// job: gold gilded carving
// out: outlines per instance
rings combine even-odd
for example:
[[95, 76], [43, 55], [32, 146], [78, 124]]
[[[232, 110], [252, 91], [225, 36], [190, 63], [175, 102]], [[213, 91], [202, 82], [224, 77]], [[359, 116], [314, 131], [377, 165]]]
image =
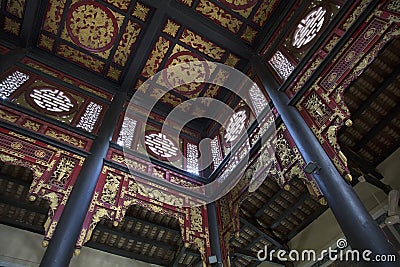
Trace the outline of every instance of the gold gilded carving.
[[101, 218], [105, 217], [105, 216], [109, 218], [107, 219], [111, 219], [111, 218], [107, 210], [103, 208], [98, 208], [92, 219], [92, 221], [88, 229], [88, 231], [85, 239], [84, 242], [85, 243], [90, 240], [92, 234], [98, 222], [100, 222]]
[[154, 176], [159, 178], [164, 179], [164, 174], [165, 174], [163, 171], [159, 170], [155, 169], [157, 168], [153, 168], [153, 174]]
[[301, 77], [299, 81], [292, 90], [293, 93], [297, 93], [300, 89], [305, 83], [306, 81], [311, 75], [315, 70], [320, 63], [322, 62], [322, 58], [318, 57], [317, 57], [311, 65], [311, 66], [307, 68], [307, 69]]
[[24, 124], [23, 123], [23, 127], [27, 128], [34, 131], [38, 131], [41, 125], [38, 123], [34, 122], [30, 120], [26, 120]]
[[0, 153], [0, 161], [5, 162], [13, 162], [18, 160], [18, 159], [9, 155], [4, 154]]
[[8, 32], [17, 36], [19, 35], [20, 27], [20, 23], [7, 17], [5, 17], [4, 22], [4, 30]]
[[147, 78], [153, 76], [157, 71], [170, 46], [170, 42], [164, 38], [163, 37], [159, 37], [154, 47], [148, 60], [147, 61], [145, 66], [141, 73], [142, 75], [143, 76]]
[[7, 2], [6, 9], [9, 13], [21, 19], [22, 19], [22, 17], [25, 5], [25, 0], [8, 0]]
[[58, 195], [54, 192], [51, 192], [47, 194], [42, 197], [48, 200], [49, 200], [50, 212], [49, 210], [50, 214], [49, 217], [52, 218], [54, 217], [57, 207], [58, 207], [59, 199]]
[[282, 134], [278, 134], [277, 138], [275, 141], [276, 151], [282, 165], [286, 167], [287, 166], [293, 161], [294, 157], [293, 153], [291, 150], [287, 141]]
[[44, 248], [48, 246], [49, 244], [50, 243], [46, 240], [42, 241], [42, 247]]
[[100, 51], [106, 50], [113, 41], [115, 36], [115, 28], [116, 24], [114, 24], [115, 18], [111, 12], [107, 13], [105, 6], [104, 9], [99, 6], [90, 4], [82, 4], [73, 9], [70, 16], [69, 21], [67, 21], [68, 32], [73, 41], [77, 44], [87, 49], [92, 49]]
[[67, 143], [75, 146], [79, 148], [84, 148], [85, 142], [84, 142], [81, 140], [79, 140], [74, 137], [64, 133], [54, 131], [53, 129], [49, 128], [48, 128], [45, 133], [45, 135], [52, 137], [56, 139]]
[[346, 174], [345, 176], [345, 180], [349, 182], [352, 182], [352, 175], [350, 174]]
[[85, 54], [70, 47], [66, 45], [63, 44], [59, 46], [58, 53], [59, 55], [64, 57], [84, 66], [97, 72], [101, 72], [104, 66], [103, 62]]
[[54, 44], [55, 40], [54, 39], [42, 34], [41, 34], [39, 38], [38, 46], [39, 46], [47, 50], [52, 51], [53, 49]]
[[105, 0], [109, 3], [113, 5], [122, 10], [127, 10], [131, 1], [129, 0]]
[[192, 5], [194, 1], [195, 0], [178, 0], [188, 6], [192, 6]]
[[116, 81], [118, 81], [120, 77], [121, 73], [121, 70], [118, 69], [113, 67], [114, 66], [110, 66], [108, 71], [107, 73], [107, 77], [108, 77]]
[[390, 1], [387, 5], [387, 9], [393, 12], [400, 13], [400, 4], [397, 0], [394, 0]]
[[57, 1], [49, 1], [49, 7], [48, 11], [46, 15], [46, 18], [43, 24], [43, 29], [54, 34], [57, 34], [59, 24], [60, 24], [61, 19], [66, 0], [61, 0]]
[[106, 180], [101, 196], [101, 201], [106, 202], [104, 203], [114, 204], [116, 200], [121, 180], [121, 177], [110, 172], [109, 173], [108, 171]]
[[241, 38], [250, 43], [251, 44], [252, 44], [254, 40], [258, 33], [257, 31], [252, 28], [248, 26], [247, 25], [244, 31], [241, 36]]
[[12, 142], [10, 146], [12, 146], [10, 147], [16, 150], [20, 150], [23, 146], [20, 142]]
[[142, 187], [143, 186], [138, 185], [135, 181], [129, 179], [128, 190], [132, 195], [132, 193], [139, 194], [143, 196], [148, 196], [147, 190], [146, 192]]
[[213, 58], [218, 60], [222, 58], [225, 52], [225, 50], [220, 47], [189, 30], [185, 30], [180, 38], [180, 41], [209, 56]]
[[278, 0], [272, 0], [270, 1], [263, 1], [261, 5], [254, 16], [253, 20], [258, 26], [262, 27], [265, 23], [269, 16], [271, 12], [273, 7], [277, 1]]
[[67, 182], [70, 177], [73, 170], [76, 164], [75, 160], [68, 157], [62, 157], [57, 165], [57, 166], [50, 178], [51, 183], [59, 186], [63, 186]]
[[170, 178], [170, 182], [176, 184], [181, 185], [181, 186], [190, 188], [191, 187], [196, 187], [196, 185], [184, 179], [181, 179], [177, 177], [171, 175]]
[[360, 3], [359, 3], [354, 11], [348, 18], [346, 21], [342, 26], [343, 29], [346, 30], [350, 27], [351, 24], [355, 21], [368, 5], [371, 1], [372, 0], [364, 0]]
[[338, 42], [339, 38], [339, 36], [335, 35], [334, 35], [329, 42], [325, 47], [326, 51], [330, 52], [336, 44]]
[[168, 19], [166, 24], [162, 31], [167, 34], [173, 37], [176, 37], [176, 35], [179, 30], [181, 26], [173, 21], [169, 19]]
[[309, 98], [308, 98], [304, 104], [304, 106], [309, 114], [313, 117], [314, 121], [318, 123], [320, 127], [321, 126], [328, 120], [332, 113], [318, 96], [316, 93], [312, 93]]
[[226, 58], [225, 64], [231, 66], [231, 67], [235, 67], [239, 61], [240, 59], [234, 55], [233, 54], [229, 54], [227, 60]]
[[159, 189], [148, 188], [144, 190], [149, 193], [148, 194], [149, 198], [151, 198], [160, 202], [175, 206], [180, 207], [182, 207], [183, 203], [183, 200], [171, 194], [168, 194], [163, 191], [157, 190]]
[[328, 128], [327, 133], [327, 137], [328, 141], [336, 151], [339, 151], [340, 149], [338, 144], [337, 143], [337, 133], [339, 126], [335, 125], [332, 125]]
[[138, 2], [137, 1], [133, 10], [132, 15], [139, 19], [143, 21], [146, 21], [146, 19], [150, 10], [149, 8], [148, 8], [142, 4]]
[[[125, 66], [130, 54], [132, 46], [136, 43], [137, 39], [138, 36], [141, 30], [141, 29], [140, 25], [130, 20], [129, 20], [125, 29], [124, 33], [121, 38], [119, 45], [115, 53], [113, 60], [116, 63], [122, 66]], [[121, 72], [119, 70], [118, 78], [114, 80], [118, 80]]]
[[203, 266], [206, 266], [205, 259], [206, 256], [205, 251], [205, 240], [201, 238], [195, 237], [193, 241], [194, 245], [195, 244], [199, 251], [202, 257], [203, 261]]
[[203, 222], [202, 213], [200, 207], [191, 207], [190, 210], [190, 219], [191, 221], [190, 230], [198, 232], [202, 232], [203, 230]]
[[226, 11], [207, 0], [200, 0], [199, 4], [197, 5], [196, 10], [211, 19], [215, 22], [219, 23], [222, 27], [226, 28], [230, 31], [234, 33], [237, 33], [243, 23], [243, 22], [237, 19], [230, 14], [226, 12]]
[[0, 119], [11, 122], [13, 123], [17, 121], [18, 117], [18, 116], [13, 115], [2, 110], [0, 110]]

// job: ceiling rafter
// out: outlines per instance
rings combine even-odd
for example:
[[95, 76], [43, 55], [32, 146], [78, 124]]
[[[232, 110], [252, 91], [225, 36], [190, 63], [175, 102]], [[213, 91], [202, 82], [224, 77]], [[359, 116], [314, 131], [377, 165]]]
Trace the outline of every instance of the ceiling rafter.
[[270, 236], [263, 231], [258, 228], [254, 223], [251, 223], [251, 221], [249, 221], [243, 218], [240, 218], [240, 222], [251, 229], [251, 230], [256, 232], [257, 234], [262, 236], [271, 243], [275, 246], [281, 249], [284, 249], [285, 251], [285, 246], [281, 240], [277, 240], [277, 239]]
[[145, 237], [140, 236], [136, 234], [128, 232], [120, 231], [119, 230], [110, 228], [102, 224], [98, 224], [95, 229], [104, 232], [114, 235], [121, 236], [135, 241], [149, 244], [163, 249], [171, 251], [175, 251], [177, 248], [177, 246], [172, 245], [168, 243], [166, 243], [160, 240], [156, 240]]
[[294, 205], [287, 209], [272, 223], [270, 227], [273, 229], [277, 227], [280, 223], [297, 209], [301, 206], [308, 197], [309, 195], [309, 194], [305, 192], [303, 193], [302, 193], [300, 197], [296, 202]]
[[399, 115], [400, 111], [400, 103], [397, 103], [397, 105], [389, 111], [387, 115], [377, 124], [365, 135], [363, 137], [360, 141], [357, 142], [353, 149], [357, 151], [367, 144], [369, 141], [376, 137], [378, 133], [384, 129], [391, 121]]
[[389, 77], [385, 78], [385, 81], [368, 97], [356, 111], [352, 113], [351, 118], [355, 122], [360, 116], [376, 99], [382, 92], [386, 90], [388, 86], [394, 82], [396, 78], [400, 75], [400, 64], [395, 67], [395, 71], [391, 73]]

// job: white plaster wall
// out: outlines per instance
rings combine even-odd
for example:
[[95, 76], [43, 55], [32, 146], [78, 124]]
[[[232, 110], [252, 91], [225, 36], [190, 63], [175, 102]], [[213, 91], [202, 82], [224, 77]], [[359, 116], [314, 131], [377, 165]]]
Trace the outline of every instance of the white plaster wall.
[[[37, 234], [0, 224], [0, 266], [11, 267], [34, 267], [39, 266], [40, 262], [45, 250], [41, 245], [43, 239], [42, 235]], [[90, 248], [83, 247], [79, 256], [74, 256], [71, 261], [70, 266], [74, 267], [153, 267], [158, 266], [114, 255]]]
[[[289, 242], [289, 248], [301, 251], [307, 249], [314, 249], [319, 254], [322, 250], [334, 245], [338, 239], [344, 236], [337, 222], [330, 209], [328, 210], [296, 236]], [[372, 185], [367, 183], [358, 183], [354, 188], [356, 192], [367, 209], [374, 218], [378, 217], [383, 213], [387, 211], [387, 195]], [[400, 147], [389, 157], [377, 167], [378, 171], [384, 176], [383, 182], [390, 185], [395, 189], [400, 189]], [[303, 262], [298, 262], [295, 266], [309, 266], [311, 263]], [[355, 179], [358, 177], [352, 177]]]

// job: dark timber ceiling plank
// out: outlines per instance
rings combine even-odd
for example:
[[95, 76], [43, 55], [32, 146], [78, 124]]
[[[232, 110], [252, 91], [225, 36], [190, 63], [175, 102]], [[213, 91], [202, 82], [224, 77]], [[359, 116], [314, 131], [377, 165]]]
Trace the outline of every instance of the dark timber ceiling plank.
[[284, 211], [271, 225], [271, 227], [272, 229], [277, 227], [280, 223], [297, 209], [298, 209], [298, 207], [304, 203], [304, 202], [308, 197], [309, 196], [308, 193], [304, 192], [294, 205]]
[[[279, 197], [280, 197], [283, 192], [286, 191], [284, 188], [282, 188], [278, 190], [272, 197], [268, 199], [268, 201], [264, 203], [262, 207], [256, 212], [254, 216], [255, 218], [259, 218], [262, 215], [266, 208], [267, 208]], [[289, 181], [289, 185], [293, 185], [294, 180], [296, 180], [296, 178], [294, 178]]]
[[346, 146], [340, 146], [343, 151], [345, 155], [349, 160], [355, 164], [365, 173], [369, 173], [379, 179], [383, 179], [383, 175], [377, 171], [373, 165], [369, 162], [366, 160], [362, 158], [354, 151], [350, 148]]
[[357, 151], [358, 150], [365, 146], [368, 142], [378, 135], [380, 131], [382, 131], [393, 119], [399, 115], [400, 111], [400, 103], [397, 103], [397, 105], [389, 111], [387, 115], [382, 119], [381, 119], [379, 123], [374, 126], [362, 139], [357, 142], [353, 149]]
[[47, 215], [48, 211], [48, 209], [43, 207], [37, 206], [32, 203], [28, 202], [25, 202], [11, 197], [0, 195], [0, 203], [4, 203], [8, 205], [16, 207], [22, 209], [32, 212], [39, 213], [37, 214]]
[[258, 228], [258, 227], [251, 223], [247, 220], [243, 218], [240, 218], [240, 222], [251, 229], [253, 231], [262, 236], [266, 239], [271, 243], [277, 247], [281, 249], [285, 250], [285, 247], [282, 242], [270, 236], [263, 231]]
[[351, 118], [355, 122], [360, 116], [363, 112], [363, 111], [369, 107], [384, 90], [386, 90], [389, 85], [393, 83], [396, 78], [400, 75], [400, 65], [397, 65], [394, 69], [395, 69], [395, 71], [391, 73], [389, 77], [387, 77], [383, 83], [364, 101], [362, 103], [358, 109], [354, 112], [352, 113]]
[[324, 206], [322, 205], [315, 211], [314, 211], [312, 215], [311, 215], [307, 218], [299, 225], [288, 234], [286, 240], [290, 240], [291, 239], [298, 234], [301, 230], [312, 222], [316, 219], [324, 212], [328, 209], [328, 206]]
[[106, 226], [102, 224], [98, 224], [95, 229], [104, 232], [114, 235], [120, 236], [133, 240], [151, 245], [157, 247], [167, 250], [174, 251], [177, 249], [177, 246], [171, 245], [171, 244], [140, 236], [137, 235], [133, 233], [129, 233], [127, 232], [121, 231], [107, 227]]
[[178, 267], [179, 262], [182, 257], [185, 253], [186, 249], [185, 245], [182, 245], [182, 246], [179, 251], [179, 252], [176, 256], [174, 260], [174, 261], [171, 266], [174, 267]]

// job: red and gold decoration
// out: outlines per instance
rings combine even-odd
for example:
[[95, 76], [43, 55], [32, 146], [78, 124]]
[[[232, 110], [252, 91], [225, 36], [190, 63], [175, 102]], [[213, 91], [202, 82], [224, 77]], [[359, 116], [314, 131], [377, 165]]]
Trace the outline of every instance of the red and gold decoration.
[[[139, 2], [134, 3], [125, 1], [120, 3], [113, 1], [110, 2], [118, 9], [111, 9], [107, 6], [98, 2], [92, 1], [79, 1], [75, 0], [67, 6], [66, 1], [50, 2], [49, 1], [46, 18], [43, 23], [40, 37], [38, 41], [38, 46], [46, 50], [53, 52], [62, 57], [95, 72], [104, 74], [108, 78], [115, 81], [120, 81], [128, 60], [132, 55], [143, 27], [143, 23], [147, 22], [150, 12], [150, 8]], [[130, 5], [134, 5], [132, 13], [132, 17], [126, 13], [129, 9]], [[63, 10], [68, 10], [68, 12], [63, 12]], [[60, 39], [60, 43], [55, 41]]]
[[[337, 141], [337, 135], [340, 128], [345, 125], [349, 128], [352, 124], [349, 111], [345, 103], [343, 94], [346, 89], [372, 61], [377, 55], [384, 45], [394, 38], [399, 37], [399, 22], [398, 17], [392, 15], [393, 10], [389, 9], [390, 1], [386, 3], [381, 3], [372, 16], [370, 16], [354, 37], [345, 46], [338, 54], [332, 62], [304, 95], [296, 106], [340, 172], [347, 180], [351, 181], [351, 176], [347, 166], [347, 160], [340, 147]], [[343, 20], [339, 27], [345, 30], [349, 25], [353, 16], [350, 16], [347, 20]], [[321, 47], [329, 48], [336, 39], [334, 34], [330, 42]], [[354, 15], [358, 14], [365, 8], [365, 4], [354, 10]], [[298, 82], [302, 84], [303, 78]]]
[[75, 182], [78, 173], [85, 159], [84, 157], [54, 147], [17, 133], [1, 128], [0, 135], [3, 141], [0, 146], [0, 160], [10, 165], [16, 165], [26, 167], [32, 170], [33, 176], [33, 181], [30, 187], [30, 200], [33, 201], [39, 197], [49, 200], [50, 208], [47, 220], [45, 224], [45, 238], [44, 246], [53, 234], [58, 221]]
[[22, 22], [25, 10], [26, 2], [26, 0], [3, 0], [5, 9], [4, 15], [0, 14], [2, 24], [0, 26], [4, 31], [16, 36], [19, 37], [21, 30]]

